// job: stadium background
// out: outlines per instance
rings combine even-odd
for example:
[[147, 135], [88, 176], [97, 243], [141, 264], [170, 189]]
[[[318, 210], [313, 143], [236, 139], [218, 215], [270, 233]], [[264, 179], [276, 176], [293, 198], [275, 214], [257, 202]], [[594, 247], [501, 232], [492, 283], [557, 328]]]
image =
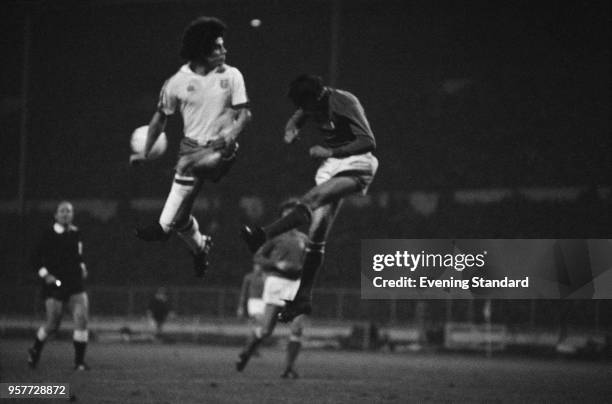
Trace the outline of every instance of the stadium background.
[[[142, 311], [138, 306], [155, 286], [164, 285], [178, 290], [173, 301], [180, 314], [230, 315], [241, 278], [250, 268], [248, 254], [236, 235], [242, 222], [264, 222], [276, 214], [276, 207], [283, 198], [303, 192], [311, 184], [315, 165], [305, 155], [311, 138], [292, 148], [281, 144], [282, 128], [292, 109], [285, 96], [287, 83], [299, 72], [318, 73], [341, 88], [354, 92], [361, 99], [378, 140], [379, 172], [368, 197], [350, 199], [331, 234], [325, 268], [317, 284], [330, 299], [316, 308], [322, 316], [386, 320], [412, 319], [414, 303], [359, 302], [358, 295], [358, 251], [361, 238], [525, 237], [610, 237], [611, 159], [609, 108], [609, 2], [514, 2], [505, 5], [482, 2], [457, 3], [346, 1], [105, 1], [9, 2], [3, 5], [1, 51], [5, 57], [1, 85], [0, 188], [0, 263], [4, 314], [31, 314], [39, 305], [21, 291], [35, 289], [35, 275], [25, 261], [60, 198], [75, 202], [77, 224], [83, 229], [95, 314], [119, 314]], [[129, 136], [134, 128], [149, 122], [162, 83], [179, 67], [178, 46], [184, 25], [197, 15], [216, 15], [228, 22], [228, 63], [239, 67], [245, 77], [255, 119], [241, 139], [240, 157], [231, 174], [218, 185], [205, 187], [195, 212], [216, 240], [211, 271], [201, 286], [214, 290], [176, 289], [194, 285], [189, 256], [175, 239], [160, 249], [141, 243], [131, 235], [135, 223], [156, 219], [171, 182], [173, 161], [181, 130], [177, 118], [169, 124], [170, 150], [160, 161], [145, 167], [128, 168]], [[555, 302], [519, 302], [510, 314], [497, 309], [500, 321], [552, 326], [556, 320], [548, 314]], [[593, 327], [610, 324], [608, 302], [579, 302], [575, 322]], [[25, 173], [19, 169], [24, 63], [24, 45], [29, 42], [27, 109], [27, 149]], [[433, 319], [444, 319], [445, 307], [430, 312]], [[19, 200], [19, 178], [25, 178], [25, 192]], [[260, 28], [250, 27], [251, 18], [262, 19]], [[27, 14], [31, 23], [30, 34], [24, 29]]]

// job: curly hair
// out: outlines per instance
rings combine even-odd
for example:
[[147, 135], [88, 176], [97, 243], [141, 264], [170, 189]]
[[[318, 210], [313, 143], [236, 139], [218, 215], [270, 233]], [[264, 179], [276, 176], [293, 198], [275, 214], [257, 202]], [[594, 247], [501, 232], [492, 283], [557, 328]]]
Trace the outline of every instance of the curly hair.
[[295, 105], [299, 107], [303, 106], [305, 100], [312, 99], [317, 99], [320, 95], [324, 87], [322, 78], [319, 76], [307, 74], [302, 74], [294, 79], [289, 86], [288, 96]]
[[225, 33], [226, 27], [225, 23], [219, 19], [214, 17], [208, 17], [202, 16], [191, 22], [184, 31], [180, 53], [181, 58], [190, 61], [198, 60], [197, 61], [203, 60], [210, 55], [213, 50], [215, 44], [215, 40], [220, 37]]

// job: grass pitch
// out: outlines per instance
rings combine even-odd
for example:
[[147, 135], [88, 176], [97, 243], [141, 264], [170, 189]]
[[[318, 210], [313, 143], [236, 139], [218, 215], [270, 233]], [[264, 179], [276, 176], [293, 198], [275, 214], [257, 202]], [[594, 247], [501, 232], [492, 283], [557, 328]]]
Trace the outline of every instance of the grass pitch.
[[[23, 340], [5, 340], [0, 342], [1, 382], [58, 382], [69, 383], [79, 402], [84, 403], [330, 403], [415, 402], [607, 402], [612, 396], [612, 367], [609, 362], [589, 362], [519, 358], [502, 358], [445, 354], [373, 353], [305, 350], [298, 359], [297, 368], [302, 378], [295, 380], [283, 380], [278, 377], [283, 369], [284, 351], [279, 348], [263, 348], [261, 357], [252, 360], [243, 373], [237, 373], [233, 365], [239, 349], [218, 346], [91, 343], [86, 357], [93, 370], [86, 372], [73, 372], [71, 368], [73, 352], [71, 343], [64, 341], [49, 341], [37, 369], [31, 371], [26, 364], [26, 350], [31, 341]], [[37, 399], [18, 402], [52, 402]]]

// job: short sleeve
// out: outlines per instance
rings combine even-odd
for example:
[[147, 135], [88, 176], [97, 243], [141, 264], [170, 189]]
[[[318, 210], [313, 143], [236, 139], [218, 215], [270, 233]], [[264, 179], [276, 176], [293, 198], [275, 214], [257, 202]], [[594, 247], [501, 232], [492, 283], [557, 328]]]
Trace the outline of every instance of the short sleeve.
[[173, 94], [172, 87], [170, 84], [170, 80], [167, 80], [164, 84], [160, 92], [159, 97], [158, 105], [157, 106], [158, 110], [162, 112], [166, 115], [171, 115], [175, 112], [178, 101], [176, 94]]
[[232, 92], [231, 97], [232, 107], [242, 106], [248, 104], [248, 99], [244, 80], [243, 76], [239, 70], [233, 68], [232, 72], [231, 85]]

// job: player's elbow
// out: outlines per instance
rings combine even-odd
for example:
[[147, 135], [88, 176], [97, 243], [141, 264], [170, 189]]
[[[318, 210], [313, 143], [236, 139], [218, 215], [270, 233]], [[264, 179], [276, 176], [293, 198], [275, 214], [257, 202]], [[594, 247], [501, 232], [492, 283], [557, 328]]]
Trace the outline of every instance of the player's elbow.
[[377, 147], [376, 141], [373, 139], [372, 138], [369, 146], [369, 150], [367, 151], [371, 152], [375, 151]]
[[357, 149], [358, 153], [363, 153], [372, 152], [376, 150], [376, 143], [373, 137], [369, 137], [363, 136], [359, 138], [358, 139], [355, 145], [356, 150]]
[[252, 121], [252, 113], [249, 108], [244, 108], [241, 112], [242, 117], [241, 115], [243, 121], [245, 125]]

